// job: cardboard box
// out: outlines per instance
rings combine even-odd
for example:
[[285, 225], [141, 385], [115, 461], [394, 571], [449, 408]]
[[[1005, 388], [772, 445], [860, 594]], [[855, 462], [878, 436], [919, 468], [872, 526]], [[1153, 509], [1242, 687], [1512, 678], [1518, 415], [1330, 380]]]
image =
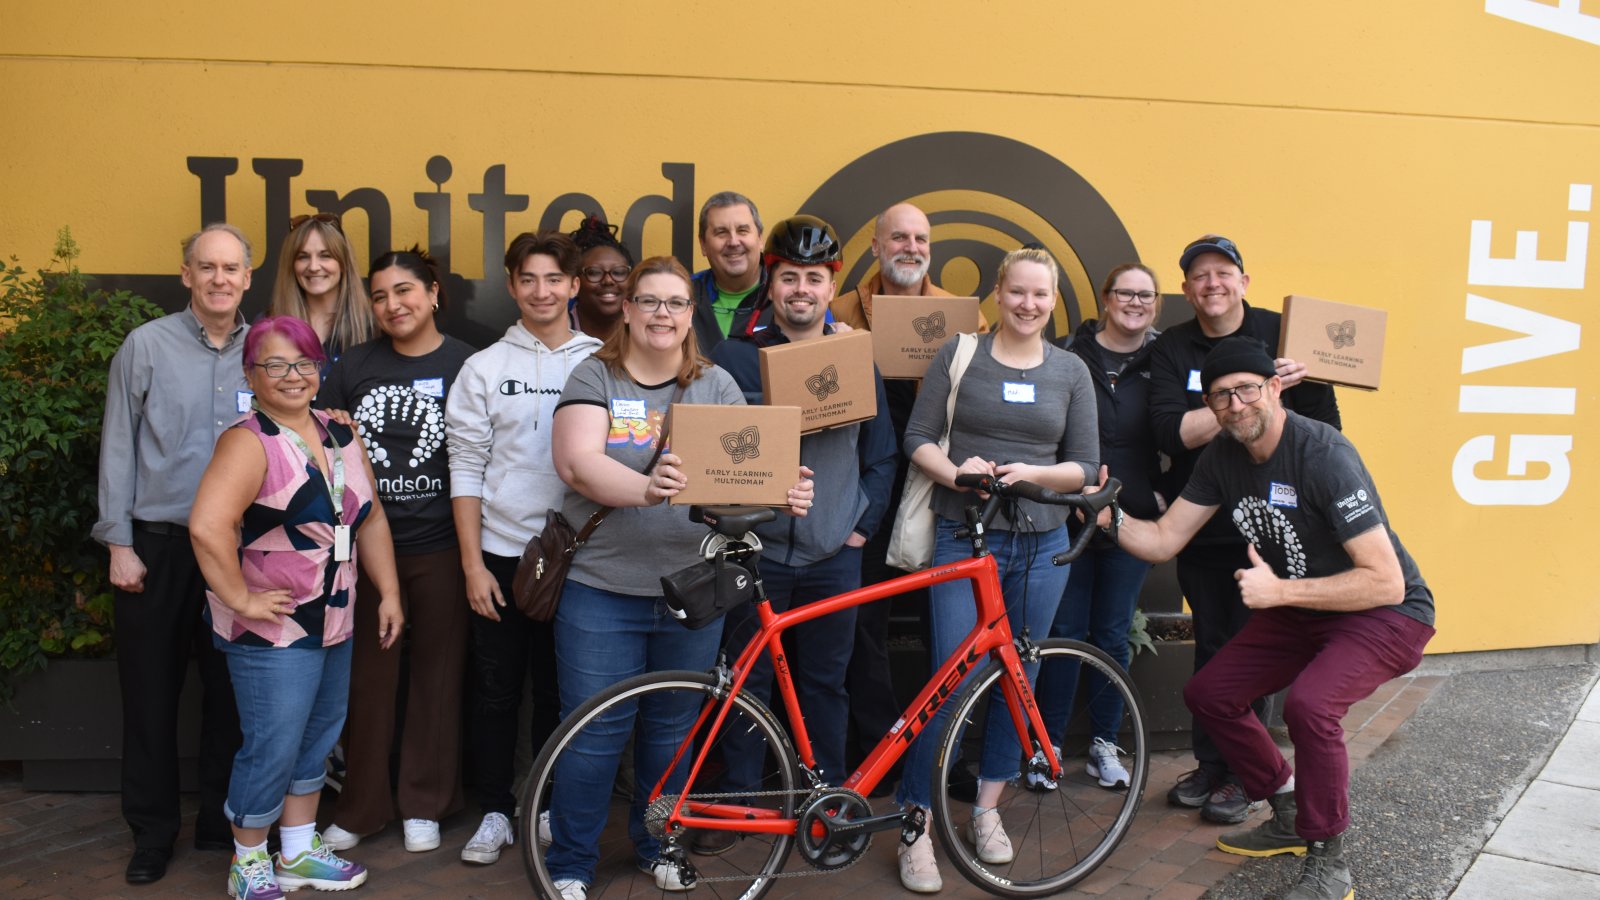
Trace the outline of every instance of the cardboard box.
[[875, 361], [883, 378], [920, 379], [939, 348], [958, 334], [977, 332], [980, 322], [979, 299], [975, 297], [908, 297], [875, 295], [872, 300], [872, 330]]
[[670, 450], [682, 459], [688, 486], [669, 501], [673, 504], [788, 506], [788, 491], [798, 479], [801, 412], [799, 407], [702, 404], [673, 404]]
[[765, 347], [760, 350], [760, 371], [765, 404], [775, 406], [797, 406], [801, 409], [803, 434], [874, 418], [877, 412], [873, 360], [873, 341], [870, 331], [853, 331], [843, 334], [825, 336], [801, 342]]
[[1308, 379], [1376, 391], [1380, 382], [1387, 315], [1385, 311], [1297, 295], [1291, 295], [1284, 298], [1279, 344], [1279, 356], [1306, 364]]

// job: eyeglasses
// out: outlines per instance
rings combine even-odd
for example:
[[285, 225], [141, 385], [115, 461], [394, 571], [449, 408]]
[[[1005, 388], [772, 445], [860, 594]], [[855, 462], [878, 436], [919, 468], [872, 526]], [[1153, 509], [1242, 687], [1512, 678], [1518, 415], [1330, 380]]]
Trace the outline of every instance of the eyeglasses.
[[1155, 291], [1144, 290], [1138, 291], [1126, 289], [1112, 289], [1111, 293], [1125, 304], [1152, 305], [1158, 295]]
[[310, 359], [302, 359], [292, 363], [277, 361], [253, 364], [255, 367], [263, 369], [268, 377], [278, 379], [286, 377], [291, 369], [303, 377], [307, 377], [316, 374], [320, 371], [320, 363]]
[[682, 297], [660, 298], [652, 296], [638, 296], [630, 300], [643, 312], [647, 314], [653, 314], [664, 306], [670, 314], [677, 315], [687, 311], [692, 305], [692, 300]]
[[581, 274], [584, 281], [593, 284], [600, 284], [608, 274], [612, 280], [619, 283], [625, 281], [631, 271], [631, 266], [617, 266], [608, 269], [596, 266], [582, 268]]
[[289, 227], [292, 232], [308, 221], [314, 221], [332, 226], [342, 234], [342, 220], [337, 214], [329, 213], [318, 213], [316, 214], [304, 214], [292, 217], [289, 221]]
[[1214, 391], [1205, 395], [1205, 401], [1209, 408], [1215, 411], [1222, 411], [1229, 407], [1233, 398], [1237, 397], [1240, 402], [1247, 405], [1254, 403], [1260, 399], [1263, 387], [1271, 379], [1266, 379], [1259, 383], [1249, 383], [1240, 385], [1234, 388]]

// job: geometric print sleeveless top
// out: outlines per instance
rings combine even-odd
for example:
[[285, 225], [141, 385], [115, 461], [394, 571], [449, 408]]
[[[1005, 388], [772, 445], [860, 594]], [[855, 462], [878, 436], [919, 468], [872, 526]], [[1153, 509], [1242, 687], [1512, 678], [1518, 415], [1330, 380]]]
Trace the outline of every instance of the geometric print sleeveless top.
[[343, 522], [352, 527], [351, 560], [344, 562], [333, 561], [334, 520], [328, 486], [321, 472], [286, 433], [263, 412], [253, 412], [231, 426], [255, 433], [266, 453], [267, 471], [260, 492], [241, 518], [241, 566], [248, 591], [287, 589], [297, 605], [294, 611], [271, 622], [242, 618], [208, 590], [208, 606], [214, 632], [226, 641], [262, 647], [331, 647], [349, 638], [353, 630], [356, 572], [354, 532], [370, 511], [375, 489], [365, 471], [362, 446], [350, 429], [332, 421], [321, 411], [311, 410], [322, 430], [334, 439], [344, 460], [345, 490], [342, 499]]

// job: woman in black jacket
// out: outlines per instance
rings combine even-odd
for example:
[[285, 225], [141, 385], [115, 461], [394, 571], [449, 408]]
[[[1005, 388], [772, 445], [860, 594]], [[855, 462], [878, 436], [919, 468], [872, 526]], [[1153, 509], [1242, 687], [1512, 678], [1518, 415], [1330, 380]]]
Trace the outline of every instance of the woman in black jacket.
[[[1159, 455], [1147, 411], [1149, 360], [1160, 296], [1155, 273], [1139, 263], [1126, 263], [1110, 271], [1100, 295], [1102, 318], [1084, 321], [1067, 347], [1082, 358], [1090, 371], [1097, 397], [1101, 461], [1124, 484], [1118, 500], [1131, 516], [1158, 517], [1166, 503], [1154, 487], [1160, 474]], [[1097, 535], [1084, 555], [1073, 563], [1049, 636], [1085, 640], [1104, 651], [1126, 670], [1130, 657], [1128, 637], [1134, 610], [1150, 565], [1128, 554], [1103, 535]], [[1108, 689], [1097, 670], [1085, 676], [1092, 737], [1086, 772], [1107, 789], [1127, 788], [1131, 778], [1118, 756], [1117, 732], [1124, 713], [1119, 692]], [[1037, 681], [1042, 718], [1055, 729], [1064, 729], [1073, 706], [1080, 667], [1058, 660], [1044, 666]]]

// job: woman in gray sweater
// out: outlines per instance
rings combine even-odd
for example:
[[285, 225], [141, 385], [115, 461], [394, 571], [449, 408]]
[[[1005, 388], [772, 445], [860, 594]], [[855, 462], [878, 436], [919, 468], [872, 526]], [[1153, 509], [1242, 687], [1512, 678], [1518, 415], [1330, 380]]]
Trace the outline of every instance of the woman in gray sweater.
[[[934, 565], [969, 557], [971, 544], [953, 535], [963, 523], [962, 509], [977, 498], [953, 483], [959, 473], [991, 474], [1008, 481], [1026, 480], [1060, 492], [1074, 492], [1095, 479], [1099, 466], [1097, 408], [1091, 377], [1080, 358], [1045, 341], [1043, 332], [1055, 309], [1058, 267], [1044, 250], [1022, 249], [1007, 254], [997, 274], [998, 328], [979, 338], [975, 354], [957, 385], [954, 422], [945, 422], [951, 370], [958, 342], [948, 342], [929, 366], [906, 429], [903, 450], [935, 483], [931, 504], [938, 518]], [[987, 541], [1000, 569], [1011, 627], [1019, 635], [1025, 626], [1036, 639], [1046, 638], [1067, 578], [1068, 568], [1052, 566], [1051, 556], [1068, 548], [1065, 509], [1022, 500], [995, 517]], [[977, 799], [966, 833], [985, 863], [1010, 862], [1013, 852], [996, 808], [1007, 781], [1017, 777], [1022, 754], [1013, 725], [1002, 706], [985, 724]], [[964, 581], [931, 587], [929, 609], [932, 662], [941, 663], [977, 625], [972, 590]], [[946, 712], [942, 709], [908, 750], [898, 801], [927, 810], [931, 804], [930, 770]], [[942, 887], [928, 831], [912, 844], [900, 846], [900, 880], [909, 891], [934, 892]], [[950, 433], [948, 454], [937, 445], [948, 426]]]

